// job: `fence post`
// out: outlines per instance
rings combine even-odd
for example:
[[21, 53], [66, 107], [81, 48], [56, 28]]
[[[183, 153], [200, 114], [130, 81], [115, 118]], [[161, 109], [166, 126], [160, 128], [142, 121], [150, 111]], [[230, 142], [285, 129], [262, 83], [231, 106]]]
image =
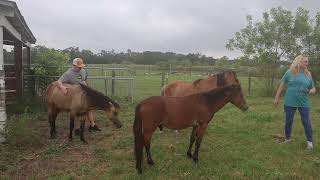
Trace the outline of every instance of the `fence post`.
[[105, 75], [104, 80], [105, 90], [105, 94], [107, 97], [107, 80], [106, 73], [104, 73], [104, 77]]
[[162, 77], [161, 84], [161, 88], [164, 86], [165, 82], [165, 72], [162, 72]]
[[[1, 65], [0, 70], [0, 143], [5, 142], [5, 138], [3, 134], [1, 133], [4, 131], [7, 119], [6, 110], [6, 102], [5, 97], [6, 99], [5, 86], [5, 79], [4, 81], [5, 76], [5, 72], [2, 68], [3, 65]], [[1, 60], [1, 56], [0, 58]]]
[[248, 94], [250, 97], [251, 93], [251, 73], [249, 73], [248, 80]]
[[112, 81], [111, 86], [112, 96], [114, 96], [115, 90], [115, 72], [113, 69], [112, 74]]

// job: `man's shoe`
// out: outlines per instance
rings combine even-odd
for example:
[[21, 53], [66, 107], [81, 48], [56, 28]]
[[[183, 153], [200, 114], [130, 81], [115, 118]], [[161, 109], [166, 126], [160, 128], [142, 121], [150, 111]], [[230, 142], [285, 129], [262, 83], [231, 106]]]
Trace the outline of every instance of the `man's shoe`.
[[81, 129], [75, 129], [74, 132], [75, 136], [79, 136], [81, 131], [79, 130]]
[[99, 127], [95, 124], [96, 125], [92, 126], [90, 124], [89, 131], [101, 131], [101, 128]]

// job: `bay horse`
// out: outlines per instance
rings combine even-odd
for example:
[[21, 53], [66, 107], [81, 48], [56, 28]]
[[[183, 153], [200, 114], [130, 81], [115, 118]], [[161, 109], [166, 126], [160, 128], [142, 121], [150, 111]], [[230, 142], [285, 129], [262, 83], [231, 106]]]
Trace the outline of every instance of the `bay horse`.
[[201, 92], [206, 92], [218, 87], [231, 84], [239, 84], [239, 80], [237, 78], [236, 72], [232, 70], [225, 70], [225, 71], [215, 74], [209, 76], [208, 78], [204, 79], [199, 79], [191, 83], [187, 82], [179, 81], [173, 81], [162, 87], [161, 91], [161, 95], [164, 96], [185, 96]]
[[[226, 104], [230, 102], [240, 109], [246, 111], [248, 108], [247, 104], [243, 96], [242, 90], [240, 85], [227, 85], [227, 86], [216, 88], [207, 92], [200, 93], [182, 97], [153, 96], [142, 101], [136, 106], [135, 113], [135, 117], [133, 127], [135, 149], [136, 167], [139, 174], [142, 173], [143, 151], [143, 147], [145, 147], [148, 165], [153, 165], [154, 163], [151, 156], [150, 150], [151, 138], [153, 133], [160, 124], [161, 124], [170, 129], [184, 129], [190, 127], [194, 127], [191, 134], [189, 147], [187, 151], [187, 156], [197, 163], [199, 150], [204, 133], [209, 123], [212, 119], [215, 113], [225, 106]], [[195, 142], [195, 149], [193, 155], [191, 153], [194, 142]]]
[[48, 115], [50, 126], [50, 133], [51, 137], [57, 136], [56, 135], [55, 121], [57, 116], [60, 112], [70, 112], [70, 125], [69, 140], [72, 141], [72, 135], [74, 127], [74, 121], [76, 117], [80, 120], [80, 140], [87, 144], [83, 134], [85, 123], [86, 116], [89, 111], [94, 110], [102, 110], [106, 112], [108, 118], [115, 124], [117, 128], [121, 128], [122, 124], [119, 119], [118, 114], [120, 110], [120, 105], [108, 97], [97, 91], [85, 85], [81, 84], [78, 85], [64, 84], [68, 89], [67, 93], [65, 94], [60, 90], [55, 81], [50, 84], [47, 88], [47, 95]]
[[[211, 75], [209, 75], [209, 77], [205, 79], [198, 79], [191, 83], [182, 81], [173, 81], [162, 87], [161, 91], [161, 95], [164, 96], [173, 96], [178, 97], [185, 96], [202, 92], [206, 92], [219, 87], [232, 84], [238, 84], [240, 83], [238, 79], [235, 71], [231, 70], [227, 70]], [[162, 132], [163, 126], [161, 125], [159, 126], [160, 132]]]

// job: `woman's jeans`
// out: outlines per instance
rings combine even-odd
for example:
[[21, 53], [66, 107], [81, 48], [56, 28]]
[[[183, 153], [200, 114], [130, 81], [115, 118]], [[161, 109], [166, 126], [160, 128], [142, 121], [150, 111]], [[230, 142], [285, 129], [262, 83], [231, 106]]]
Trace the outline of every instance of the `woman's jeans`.
[[300, 113], [301, 120], [304, 127], [305, 133], [306, 136], [308, 141], [312, 142], [312, 130], [310, 120], [310, 112], [308, 107], [298, 107], [284, 106], [285, 116], [286, 114], [285, 123], [285, 133], [286, 139], [290, 139], [291, 135], [293, 119], [297, 108]]

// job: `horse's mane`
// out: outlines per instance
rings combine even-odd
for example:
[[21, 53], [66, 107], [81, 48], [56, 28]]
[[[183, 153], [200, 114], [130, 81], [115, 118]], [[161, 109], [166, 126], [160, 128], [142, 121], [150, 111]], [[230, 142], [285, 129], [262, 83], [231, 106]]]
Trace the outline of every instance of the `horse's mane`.
[[203, 80], [204, 79], [198, 79], [194, 81], [193, 84], [194, 86], [198, 84], [199, 82]]
[[104, 107], [108, 107], [111, 105], [108, 103], [112, 103], [116, 108], [120, 108], [119, 104], [114, 101], [100, 92], [89, 87], [85, 85], [80, 83], [81, 88], [88, 99], [91, 105], [92, 104], [94, 106], [104, 108]]
[[[225, 85], [224, 75], [226, 72], [230, 72], [234, 73], [234, 71], [232, 70], [224, 70], [226, 71], [219, 72], [215, 74], [209, 76], [213, 77], [216, 76], [217, 76], [217, 86], [220, 87]], [[200, 83], [200, 81], [204, 80], [202, 79], [199, 79], [195, 80], [192, 84], [195, 86]]]
[[224, 97], [224, 93], [227, 89], [228, 90], [235, 88], [241, 88], [240, 85], [226, 85], [228, 86], [219, 87], [214, 89], [207, 92], [201, 93], [201, 95], [202, 95], [208, 99], [218, 99]]

